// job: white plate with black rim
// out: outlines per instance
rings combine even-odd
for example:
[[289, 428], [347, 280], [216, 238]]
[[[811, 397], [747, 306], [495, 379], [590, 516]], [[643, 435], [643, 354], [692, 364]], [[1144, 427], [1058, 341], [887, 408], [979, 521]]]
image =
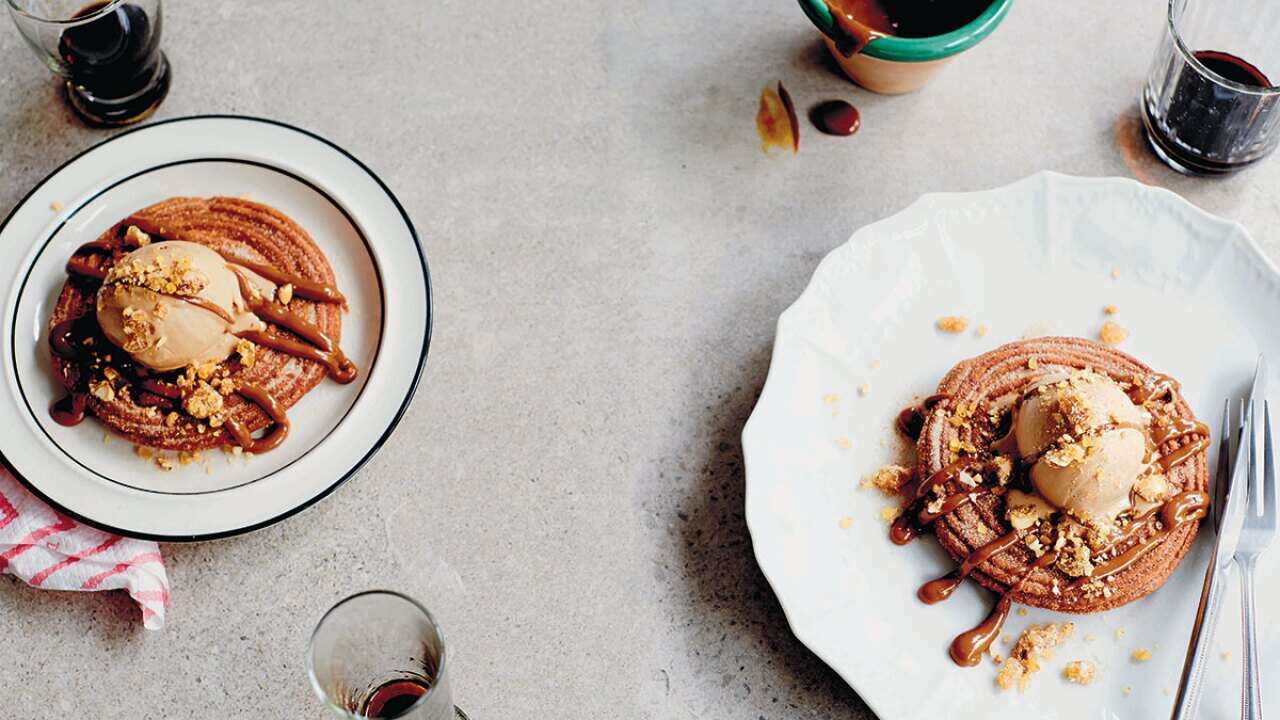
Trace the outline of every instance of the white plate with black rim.
[[[1223, 400], [1246, 392], [1259, 351], [1280, 367], [1280, 337], [1273, 324], [1280, 303], [1280, 274], [1241, 226], [1205, 213], [1171, 192], [1119, 178], [1096, 179], [1041, 173], [1005, 187], [983, 192], [930, 194], [893, 216], [862, 228], [821, 262], [805, 292], [779, 319], [768, 381], [742, 435], [746, 470], [746, 515], [756, 556], [798, 638], [843, 676], [881, 718], [1090, 718], [1144, 720], [1169, 716], [1198, 600], [1213, 528], [1203, 525], [1194, 547], [1164, 585], [1147, 597], [1108, 612], [1074, 616], [1034, 608], [1010, 618], [1004, 633], [1014, 639], [1029, 623], [1075, 622], [1075, 634], [1034, 677], [1025, 693], [997, 689], [994, 663], [961, 669], [947, 657], [951, 638], [984, 619], [994, 596], [967, 582], [945, 603], [929, 606], [916, 600], [916, 588], [956, 567], [933, 539], [895, 547], [878, 513], [896, 502], [859, 486], [859, 479], [907, 450], [891, 429], [898, 409], [933, 391], [943, 374], [961, 360], [1027, 335], [1096, 336], [1103, 321], [1113, 320], [1131, 332], [1120, 348], [1181, 381], [1184, 398], [1217, 432]], [[1240, 689], [1238, 588], [1231, 583], [1207, 673], [1202, 718], [1238, 718]], [[1264, 677], [1280, 678], [1280, 616], [1270, 600], [1280, 596], [1280, 550], [1261, 557], [1256, 580], [1263, 616], [1259, 625]], [[1094, 683], [1084, 688], [1063, 679], [1064, 664], [1074, 659], [1093, 661], [1100, 670]], [[956, 336], [934, 330], [939, 316], [969, 316], [970, 330]], [[1140, 647], [1152, 653], [1148, 660], [1133, 658]]]
[[[314, 503], [352, 476], [384, 443], [407, 408], [422, 374], [430, 338], [432, 311], [428, 266], [412, 223], [393, 193], [370, 169], [342, 148], [312, 133], [274, 121], [248, 117], [210, 115], [165, 120], [117, 135], [71, 159], [36, 186], [0, 226], [0, 321], [0, 455], [25, 485], [59, 510], [107, 530], [135, 537], [172, 541], [204, 540], [244, 533], [272, 524]], [[251, 457], [206, 453], [206, 461], [166, 470], [140, 460], [131, 444], [92, 420], [67, 428], [52, 421], [48, 409], [63, 393], [51, 370], [46, 324], [65, 277], [64, 264], [73, 250], [134, 211], [172, 196], [244, 196], [272, 206], [299, 222], [326, 255], [351, 309], [343, 318], [341, 346], [362, 371], [358, 381], [343, 386], [325, 379], [291, 409], [292, 430], [280, 448]]]

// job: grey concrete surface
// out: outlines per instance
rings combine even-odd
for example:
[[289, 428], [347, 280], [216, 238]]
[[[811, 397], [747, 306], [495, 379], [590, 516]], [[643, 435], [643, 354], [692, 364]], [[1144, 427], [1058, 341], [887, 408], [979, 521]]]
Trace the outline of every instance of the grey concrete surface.
[[[363, 158], [400, 195], [422, 235], [435, 277], [437, 322], [424, 384], [403, 424], [375, 460], [330, 499], [273, 528], [214, 544], [164, 546], [174, 593], [167, 628], [146, 633], [126, 597], [34, 591], [6, 576], [0, 582], [0, 660], [5, 717], [184, 718], [323, 717], [305, 681], [303, 649], [315, 619], [340, 596], [372, 586], [390, 586], [418, 596], [438, 613], [452, 642], [456, 697], [473, 718], [871, 718], [855, 692], [797, 642], [755, 564], [743, 518], [743, 474], [738, 436], [766, 375], [775, 318], [800, 292], [820, 258], [862, 225], [906, 206], [924, 191], [986, 189], [1046, 168], [1075, 174], [1134, 176], [1175, 190], [1209, 210], [1240, 220], [1274, 252], [1280, 209], [1278, 160], [1227, 180], [1190, 180], [1164, 170], [1141, 147], [1134, 102], [1162, 21], [1160, 0], [1018, 3], [1005, 25], [920, 94], [894, 98], [871, 96], [836, 75], [794, 2], [558, 2], [173, 0], [166, 4], [166, 49], [174, 66], [173, 90], [158, 117], [225, 111], [277, 118], [321, 133]], [[9, 27], [0, 33], [0, 211], [7, 212], [34, 183], [72, 154], [109, 134], [81, 127], [59, 101], [51, 78]], [[805, 122], [798, 156], [765, 157], [754, 130], [760, 87], [784, 80], [801, 109], [837, 96], [862, 109], [864, 129], [851, 139], [822, 137]]]

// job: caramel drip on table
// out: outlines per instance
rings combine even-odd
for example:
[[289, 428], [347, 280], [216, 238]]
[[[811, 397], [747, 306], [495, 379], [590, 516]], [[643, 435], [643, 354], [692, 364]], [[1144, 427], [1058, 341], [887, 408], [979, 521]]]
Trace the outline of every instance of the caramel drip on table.
[[249, 452], [258, 453], [269, 451], [280, 445], [288, 435], [290, 428], [290, 423], [285, 410], [276, 399], [265, 390], [258, 386], [250, 384], [244, 384], [237, 387], [236, 393], [259, 406], [271, 418], [273, 425], [268, 433], [255, 440], [247, 428], [237, 420], [228, 417], [223, 428], [238, 446]]

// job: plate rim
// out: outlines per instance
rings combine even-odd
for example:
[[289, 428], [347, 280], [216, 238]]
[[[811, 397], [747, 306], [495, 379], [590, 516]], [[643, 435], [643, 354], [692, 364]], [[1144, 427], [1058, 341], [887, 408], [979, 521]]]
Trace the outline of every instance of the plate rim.
[[179, 116], [137, 125], [90, 145], [61, 163], [30, 188], [0, 222], [0, 234], [4, 231], [10, 221], [44, 185], [77, 160], [99, 148], [128, 135], [163, 125], [202, 120], [232, 120], [262, 123], [295, 132], [328, 146], [346, 158], [372, 179], [395, 207], [411, 237], [422, 271], [425, 298], [425, 320], [422, 347], [406, 394], [384, 431], [366, 452], [347, 470], [343, 472], [330, 484], [308, 499], [272, 516], [245, 526], [205, 533], [183, 534], [150, 533], [118, 528], [66, 508], [46, 495], [8, 461], [0, 446], [0, 462], [25, 488], [57, 511], [98, 529], [122, 536], [160, 542], [199, 542], [223, 539], [255, 532], [285, 520], [317, 504], [354, 476], [383, 447], [400, 423], [416, 395], [424, 373], [432, 337], [435, 312], [429, 263], [418, 232], [402, 203], [382, 178], [351, 152], [334, 142], [312, 131], [278, 120], [258, 116], [224, 113], [210, 113]]
[[1228, 232], [1226, 242], [1235, 244], [1248, 253], [1261, 269], [1280, 281], [1280, 268], [1263, 250], [1256, 240], [1241, 223], [1209, 212], [1169, 189], [1146, 184], [1132, 178], [1116, 176], [1079, 176], [1047, 170], [1042, 170], [1011, 182], [991, 188], [972, 191], [927, 192], [897, 211], [855, 228], [848, 239], [833, 248], [819, 261], [804, 289], [780, 314], [776, 322], [769, 371], [751, 412], [740, 433], [744, 478], [744, 515], [756, 563], [782, 610], [790, 631], [804, 646], [842, 679], [877, 716], [884, 717], [890, 708], [884, 707], [877, 697], [867, 694], [855, 681], [851, 667], [833, 662], [827, 651], [828, 645], [819, 641], [822, 633], [801, 620], [797, 593], [788, 590], [776, 577], [759, 549], [773, 537], [760, 528], [759, 513], [767, 513], [767, 504], [762, 496], [765, 489], [758, 478], [753, 492], [751, 455], [756, 444], [752, 428], [761, 422], [763, 404], [779, 365], [779, 335], [792, 312], [815, 292], [824, 268], [864, 234], [873, 233], [876, 227], [909, 215], [930, 211], [935, 203], [942, 199], [982, 202], [1029, 189], [1047, 194], [1057, 185], [1094, 186], [1123, 185], [1127, 191], [1159, 198], [1162, 203], [1179, 207], [1200, 223], [1217, 226]]

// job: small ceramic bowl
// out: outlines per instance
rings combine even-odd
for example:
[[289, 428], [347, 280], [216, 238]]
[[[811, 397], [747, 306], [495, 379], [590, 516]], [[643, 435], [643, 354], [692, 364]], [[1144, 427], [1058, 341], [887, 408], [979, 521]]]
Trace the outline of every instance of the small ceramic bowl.
[[889, 36], [877, 38], [866, 45], [859, 53], [846, 57], [836, 49], [833, 37], [836, 31], [834, 19], [824, 0], [798, 0], [801, 8], [822, 33], [827, 47], [845, 74], [858, 84], [874, 92], [885, 94], [899, 94], [913, 91], [927, 84], [937, 71], [957, 55], [980, 42], [996, 28], [1008, 13], [1013, 0], [995, 0], [976, 18], [962, 27], [941, 35], [919, 38]]

